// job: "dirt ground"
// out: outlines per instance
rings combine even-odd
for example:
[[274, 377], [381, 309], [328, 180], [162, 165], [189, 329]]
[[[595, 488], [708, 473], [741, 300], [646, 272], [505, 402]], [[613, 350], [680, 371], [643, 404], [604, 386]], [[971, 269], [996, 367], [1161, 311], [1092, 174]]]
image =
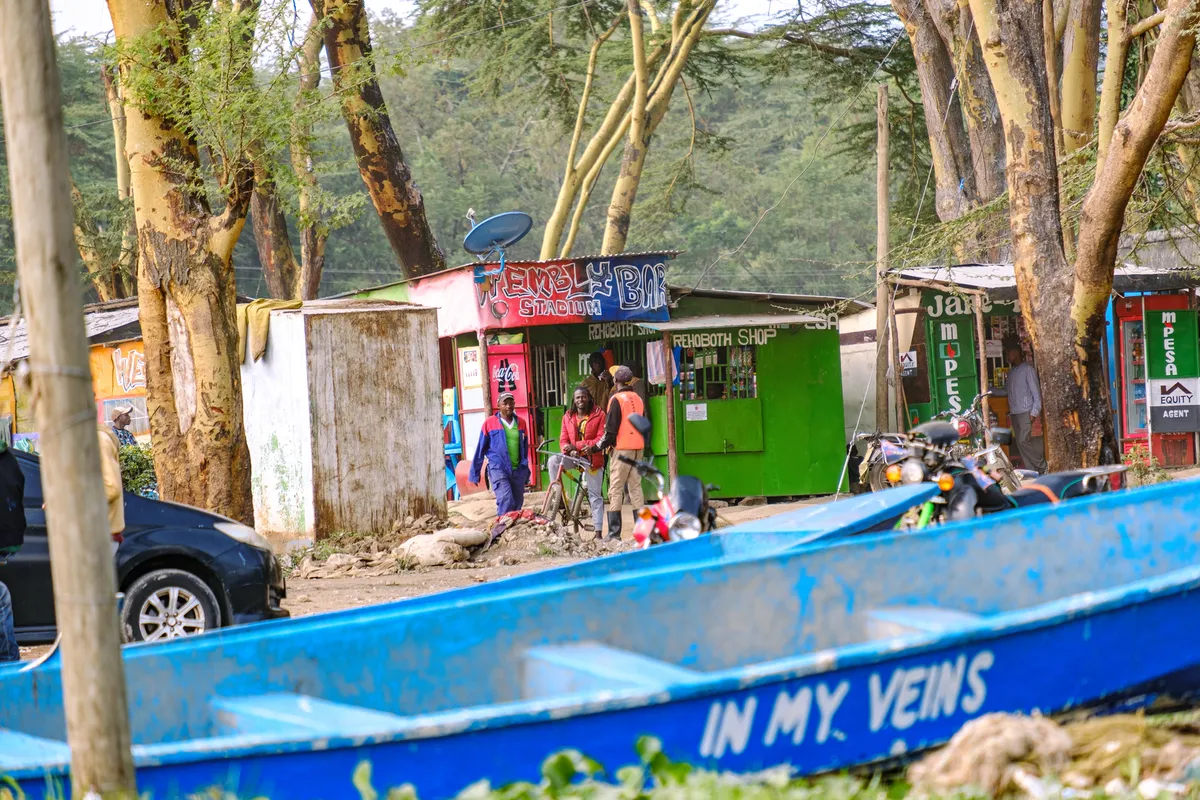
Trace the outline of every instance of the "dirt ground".
[[[491, 563], [474, 564], [467, 568], [444, 568], [434, 567], [375, 576], [355, 576], [303, 579], [294, 574], [288, 578], [285, 607], [296, 617], [356, 607], [368, 606], [492, 581], [571, 563], [578, 559], [551, 554], [529, 557], [516, 563], [500, 565]], [[828, 501], [833, 497], [821, 497], [786, 503], [726, 507], [718, 510], [719, 526], [723, 527], [767, 517]], [[451, 516], [461, 524], [486, 524], [494, 515], [494, 502], [488, 494], [452, 505]], [[22, 660], [35, 659], [48, 651], [49, 646], [21, 647]], [[623, 530], [628, 533], [633, 527], [632, 509], [627, 505], [624, 510]], [[306, 543], [275, 541], [278, 551], [289, 550]], [[540, 507], [540, 494], [527, 496], [527, 507]]]
[[[572, 563], [575, 558], [546, 555], [508, 565], [473, 565], [469, 569], [435, 567], [380, 576], [354, 576], [312, 579], [289, 578], [286, 606], [295, 617], [355, 607], [373, 605], [488, 582]], [[795, 502], [742, 507], [736, 506], [718, 509], [719, 525], [725, 526], [767, 517], [826, 501], [833, 498], [814, 498]], [[480, 498], [468, 504], [457, 504], [451, 513], [475, 523], [485, 522], [490, 499]], [[627, 505], [623, 525], [626, 531], [632, 530], [632, 511]]]

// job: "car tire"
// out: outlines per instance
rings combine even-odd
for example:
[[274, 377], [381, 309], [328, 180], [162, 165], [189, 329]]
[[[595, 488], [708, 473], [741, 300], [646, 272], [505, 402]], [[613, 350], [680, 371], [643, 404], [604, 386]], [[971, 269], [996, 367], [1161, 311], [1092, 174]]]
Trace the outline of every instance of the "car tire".
[[220, 606], [210, 587], [201, 579], [192, 573], [177, 569], [159, 569], [143, 575], [126, 591], [122, 619], [124, 638], [130, 642], [160, 641], [203, 633], [221, 627]]

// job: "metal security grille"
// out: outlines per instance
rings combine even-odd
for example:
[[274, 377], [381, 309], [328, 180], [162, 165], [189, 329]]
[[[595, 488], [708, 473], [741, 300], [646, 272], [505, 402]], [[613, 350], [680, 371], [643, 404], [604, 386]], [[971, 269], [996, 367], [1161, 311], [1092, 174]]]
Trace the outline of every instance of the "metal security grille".
[[544, 409], [566, 406], [568, 401], [566, 386], [566, 344], [551, 344], [531, 347], [531, 363], [536, 391], [538, 407]]

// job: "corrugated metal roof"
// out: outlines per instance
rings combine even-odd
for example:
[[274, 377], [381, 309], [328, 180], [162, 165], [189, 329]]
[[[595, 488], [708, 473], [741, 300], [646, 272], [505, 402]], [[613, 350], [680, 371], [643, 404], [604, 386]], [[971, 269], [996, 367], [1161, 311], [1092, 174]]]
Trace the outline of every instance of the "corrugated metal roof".
[[660, 322], [637, 322], [641, 327], [657, 331], [705, 330], [736, 327], [762, 327], [774, 325], [794, 325], [810, 323], [826, 323], [826, 320], [805, 314], [782, 314], [776, 315], [759, 314], [755, 315], [713, 315], [683, 318]]
[[847, 302], [865, 308], [872, 306], [868, 303], [839, 296], [811, 295], [790, 293], [758, 292], [737, 290], [715, 289], [695, 289], [678, 285], [668, 284], [668, 290], [674, 293], [679, 293], [681, 297], [689, 296], [716, 298], [768, 301], [803, 304], [825, 304]]
[[[110, 310], [101, 310], [88, 312], [84, 315], [86, 335], [89, 339], [107, 332], [138, 321], [138, 307], [135, 303]], [[9, 341], [9, 331], [10, 319], [5, 319], [0, 325], [0, 360], [7, 357], [16, 360], [27, 358], [29, 354], [29, 344], [27, 336], [26, 320], [21, 318], [11, 336], [11, 352]]]
[[[965, 288], [985, 290], [991, 298], [999, 300], [1016, 299], [1017, 294], [1014, 268], [1012, 264], [965, 264], [946, 267], [927, 267], [901, 270], [898, 274], [901, 278], [926, 281]], [[1182, 289], [1200, 286], [1200, 271], [1190, 267], [1172, 268], [1155, 268], [1126, 263], [1117, 267], [1114, 273], [1113, 288], [1117, 293]]]

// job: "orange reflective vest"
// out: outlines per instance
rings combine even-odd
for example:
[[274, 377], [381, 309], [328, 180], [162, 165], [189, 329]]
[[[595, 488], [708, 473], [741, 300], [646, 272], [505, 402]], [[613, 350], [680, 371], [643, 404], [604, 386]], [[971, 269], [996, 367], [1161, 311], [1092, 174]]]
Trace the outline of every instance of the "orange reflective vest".
[[621, 407], [621, 420], [616, 437], [614, 449], [619, 450], [642, 450], [645, 445], [643, 437], [633, 426], [630, 421], [631, 414], [645, 414], [644, 405], [640, 397], [632, 390], [626, 390], [612, 395], [609, 402], [616, 401]]

